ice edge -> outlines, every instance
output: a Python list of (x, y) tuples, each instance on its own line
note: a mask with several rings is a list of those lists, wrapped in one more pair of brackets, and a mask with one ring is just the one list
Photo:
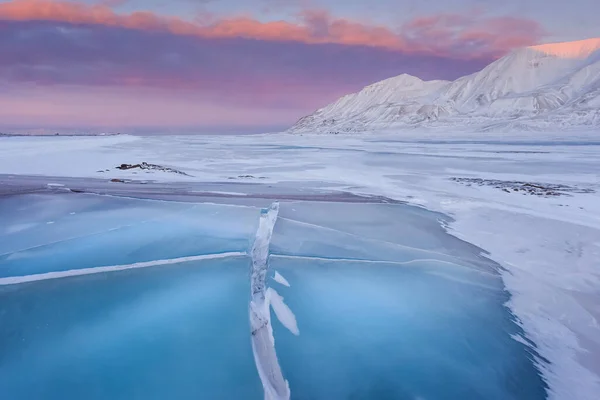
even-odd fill
[(270, 320), (269, 298), (266, 286), (266, 277), (268, 266), (269, 246), (279, 210), (279, 203), (275, 202), (269, 208), (261, 210), (259, 225), (251, 251), (252, 264), (251, 269), (251, 297), (249, 307), (249, 314), (253, 352), (256, 365), (264, 390), (265, 400), (290, 400), (289, 384), (284, 378), (276, 355), (273, 332)]
[(19, 284), (38, 281), (63, 278), (86, 275), (119, 271), (175, 264), (212, 259), (219, 259), (221, 258), (247, 256), (245, 252), (227, 252), (225, 253), (220, 253), (191, 256), (170, 259), (156, 260), (122, 265), (106, 266), (78, 269), (62, 271), (56, 271), (38, 274), (0, 278), (0, 286), (7, 285)]

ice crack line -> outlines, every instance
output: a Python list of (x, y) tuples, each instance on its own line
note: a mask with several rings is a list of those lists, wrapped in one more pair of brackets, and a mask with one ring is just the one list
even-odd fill
[(268, 266), (269, 246), (279, 210), (279, 203), (275, 202), (269, 208), (261, 210), (259, 225), (251, 251), (252, 262), (251, 271), (251, 298), (249, 306), (249, 313), (252, 345), (255, 361), (265, 394), (265, 400), (287, 400), (291, 397), (288, 383), (284, 378), (276, 355), (273, 332), (270, 320), (270, 303), (271, 291), (266, 289), (266, 277)]
[(186, 263), (189, 262), (213, 259), (218, 259), (232, 257), (239, 257), (246, 256), (246, 252), (228, 252), (226, 253), (220, 253), (191, 256), (168, 259), (158, 260), (121, 265), (105, 266), (77, 269), (61, 271), (55, 271), (30, 275), (6, 277), (0, 278), (0, 286), (26, 283), (30, 282), (79, 276), (120, 271), (132, 269), (147, 268), (152, 267)]

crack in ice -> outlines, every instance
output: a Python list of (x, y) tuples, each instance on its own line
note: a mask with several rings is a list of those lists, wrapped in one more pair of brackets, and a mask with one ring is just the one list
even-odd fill
[[(34, 250), (50, 246), (80, 239), (83, 239), (101, 235), (136, 226), (152, 222), (163, 220), (167, 218), (188, 212), (196, 208), (197, 204), (184, 209), (163, 214), (161, 216), (133, 222), (126, 224), (110, 228), (69, 237), (24, 248), (9, 251), (4, 253), (0, 253), (0, 256), (9, 256), (13, 254)], [(72, 212), (68, 215), (75, 215), (76, 213)], [(35, 224), (30, 225), (35, 227)], [(63, 219), (62, 216), (59, 220)]]
[(252, 262), (251, 273), (251, 298), (249, 306), (249, 312), (252, 346), (256, 365), (263, 387), (266, 400), (290, 400), (290, 391), (288, 382), (284, 379), (275, 351), (273, 331), (270, 320), (270, 303), (271, 291), (266, 289), (266, 276), (268, 268), (269, 246), (279, 211), (279, 203), (275, 202), (269, 208), (261, 210), (259, 225), (251, 251)]
[(378, 244), (382, 244), (393, 247), (426, 255), (434, 255), (441, 259), (448, 260), (458, 260), (458, 258), (454, 256), (441, 252), (402, 244), (374, 238), (362, 236), (354, 233), (317, 224), (284, 217), (280, 217), (281, 220), (290, 222), (292, 223), (306, 226), (320, 229), (356, 238), (368, 243)]
[(182, 257), (170, 259), (156, 260), (122, 265), (104, 266), (88, 268), (49, 272), (45, 273), (11, 277), (0, 278), (0, 286), (7, 285), (20, 284), (30, 282), (71, 277), (76, 276), (88, 275), (102, 273), (121, 271), (125, 270), (184, 263), (203, 260), (246, 256), (246, 252), (229, 252), (225, 253), (219, 253)]

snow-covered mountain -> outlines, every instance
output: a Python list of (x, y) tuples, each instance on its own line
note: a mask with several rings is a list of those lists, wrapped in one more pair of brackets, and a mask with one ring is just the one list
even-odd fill
[(600, 127), (600, 38), (571, 42), (557, 43), (521, 48), (494, 62), (479, 72), (452, 81), (423, 81), (418, 78), (405, 74), (373, 84), (356, 93), (348, 95), (308, 116), (302, 118), (291, 128), (290, 132), (353, 132), (401, 128), (463, 126), (484, 130), (543, 129), (571, 127)]

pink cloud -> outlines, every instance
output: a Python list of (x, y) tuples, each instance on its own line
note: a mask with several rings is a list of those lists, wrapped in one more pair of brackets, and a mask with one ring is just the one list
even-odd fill
[(545, 33), (537, 22), (519, 17), (487, 17), (479, 13), (455, 14), (443, 14), (420, 17), (408, 22), (397, 33), (388, 27), (369, 24), (332, 16), (328, 12), (320, 10), (305, 10), (296, 22), (281, 21), (262, 22), (249, 17), (226, 18), (215, 21), (199, 18), (192, 22), (180, 18), (159, 15), (144, 10), (126, 14), (117, 13), (104, 3), (96, 5), (46, 0), (14, 0), (0, 4), (0, 19), (16, 21), (52, 21), (76, 24), (91, 24), (140, 30), (168, 32), (177, 35), (189, 35), (207, 38), (241, 38), (281, 42), (298, 42), (306, 44), (335, 44), (372, 47), (407, 53), (417, 53), (451, 57), (474, 58), (498, 57), (516, 46), (535, 44)]
[(107, 6), (118, 4), (118, 0), (106, 0), (95, 5), (45, 0), (14, 0), (0, 5), (0, 84), (8, 83), (0, 95), (0, 119), (3, 123), (72, 124), (133, 126), (141, 124), (157, 126), (194, 125), (245, 125), (277, 124), (283, 126), (341, 96), (378, 80), (407, 72), (425, 79), (453, 79), (477, 70), (514, 47), (537, 42), (544, 33), (536, 22), (515, 17), (487, 17), (482, 13), (433, 15), (413, 19), (395, 31), (388, 27), (336, 17), (324, 10), (306, 9), (292, 21), (261, 22), (250, 17), (218, 18), (212, 15), (199, 15), (191, 21), (149, 12), (119, 13)]
[(535, 21), (523, 18), (506, 16), (498, 17), (488, 17), (479, 12), (461, 14), (441, 14), (416, 18), (402, 26), (402, 33), (411, 42), (413, 47), (417, 48), (421, 47), (423, 51), (456, 55), (466, 57), (475, 57), (475, 53), (485, 54), (485, 57), (500, 57), (512, 49), (537, 43), (545, 34), (544, 29)]

